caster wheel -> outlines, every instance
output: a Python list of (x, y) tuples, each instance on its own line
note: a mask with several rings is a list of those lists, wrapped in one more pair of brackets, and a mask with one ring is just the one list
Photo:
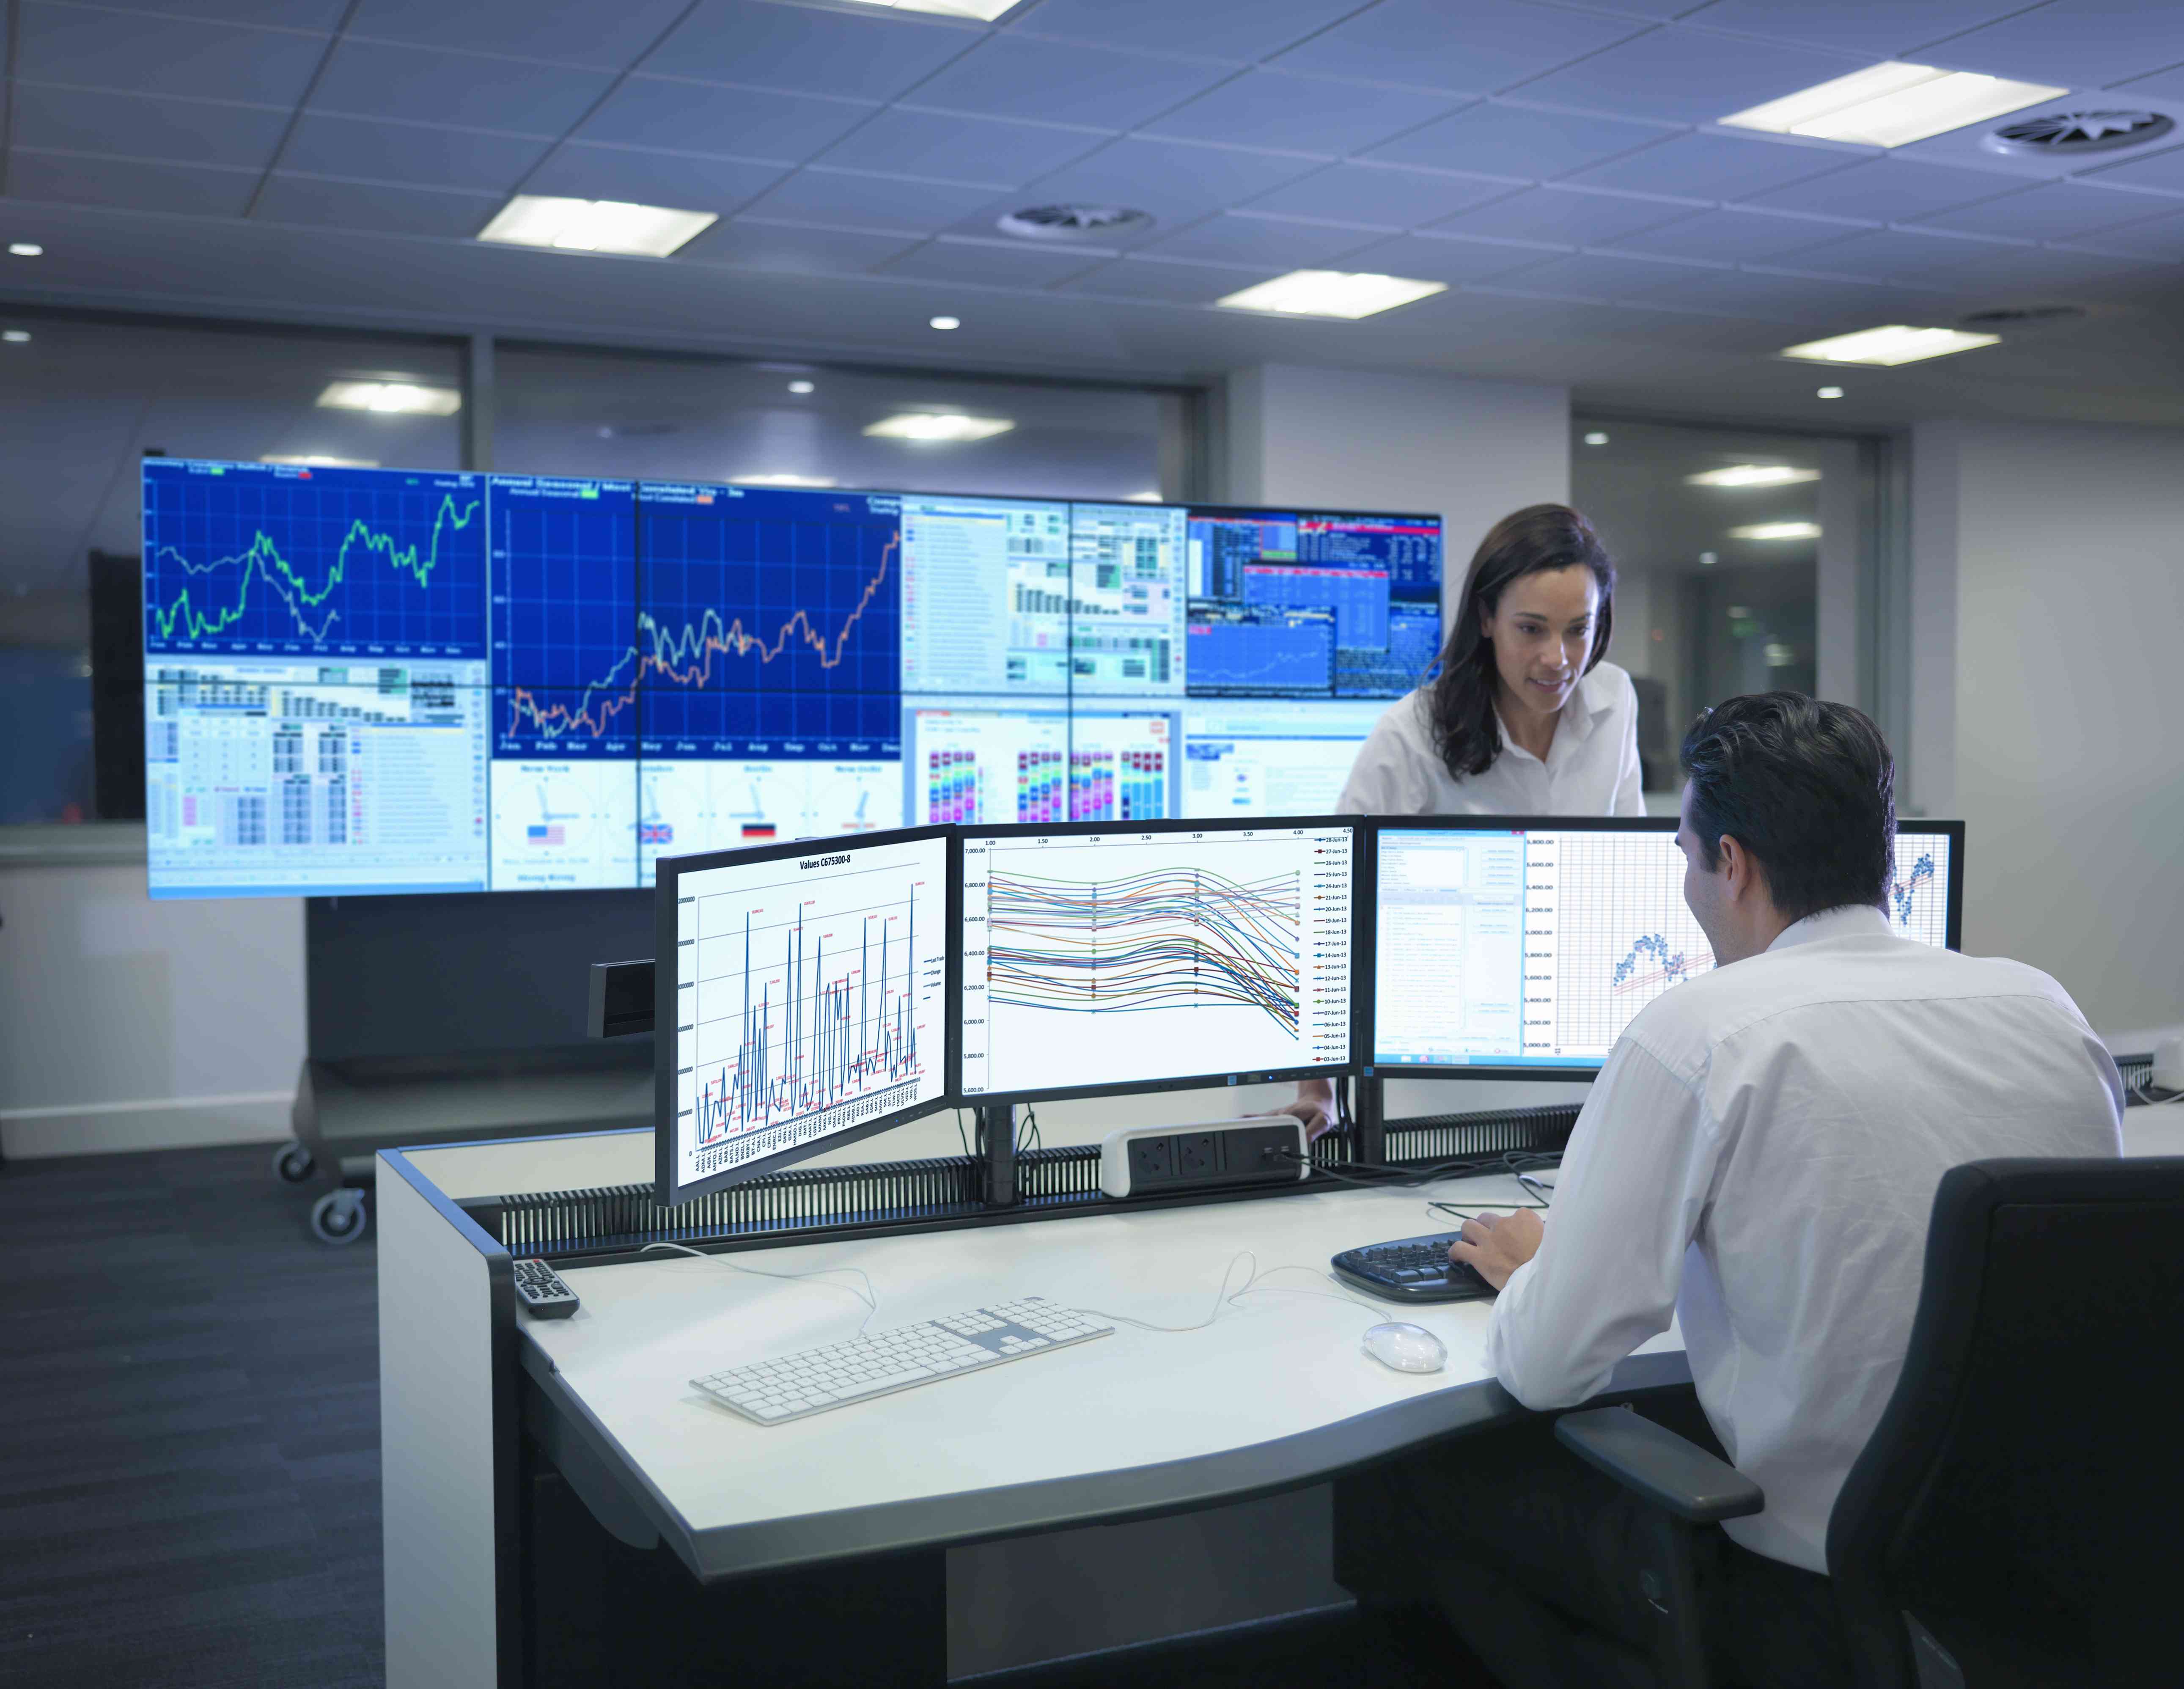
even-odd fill
[(307, 1180), (315, 1169), (315, 1161), (309, 1150), (299, 1142), (291, 1141), (277, 1151), (273, 1161), (273, 1169), (277, 1179), (285, 1183), (299, 1184)]
[(339, 1246), (352, 1243), (364, 1234), (367, 1219), (363, 1192), (347, 1188), (330, 1192), (320, 1198), (311, 1209), (310, 1224), (314, 1235), (328, 1246)]

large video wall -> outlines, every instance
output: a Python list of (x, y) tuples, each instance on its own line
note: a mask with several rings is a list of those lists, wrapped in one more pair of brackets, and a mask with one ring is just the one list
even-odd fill
[(1429, 667), (1439, 645), (1442, 549), (1438, 518), (147, 460), (142, 501), (149, 869), (153, 896), (342, 895), (645, 886), (662, 855), (921, 823), (1203, 817), (1326, 813), (1373, 720)]

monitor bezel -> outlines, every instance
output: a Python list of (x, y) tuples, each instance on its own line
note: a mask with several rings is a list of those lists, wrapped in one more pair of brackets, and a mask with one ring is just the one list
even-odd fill
[(1273, 829), (1341, 827), (1351, 828), (1351, 887), (1350, 1056), (1343, 1062), (1235, 1072), (1225, 1070), (1099, 1085), (1075, 1085), (972, 1092), (964, 1090), (959, 1036), (954, 1045), (958, 1064), (951, 1077), (960, 1106), (994, 1107), (1056, 1101), (1283, 1082), (1299, 1079), (1351, 1076), (1360, 1071), (1358, 1034), (1361, 1023), (1357, 960), (1362, 932), (1358, 887), (1362, 879), (1367, 817), (1353, 815), (1228, 819), (1166, 818), (1133, 822), (1099, 822), (994, 824), (953, 823), (958, 836), (956, 883), (957, 982), (954, 1026), (960, 1031), (962, 1008), (961, 958), (962, 879), (967, 845), (972, 839), (1074, 836), (1088, 837), (1116, 833), (1236, 833)]
[[(958, 829), (945, 823), (856, 834), (838, 834), (658, 859), (655, 883), (655, 1032), (654, 1122), (655, 1201), (663, 1207), (679, 1207), (721, 1190), (743, 1184), (961, 1104), (956, 1093), (960, 945), (961, 836)], [(805, 855), (933, 840), (943, 841), (943, 955), (941, 1092), (936, 1098), (685, 1185), (677, 1182), (677, 1081), (679, 1076), (679, 884), (683, 875), (738, 865), (753, 866)]]
[[(1362, 953), (1369, 982), (1364, 992), (1364, 1025), (1354, 1047), (1362, 1051), (1359, 1071), (1365, 1079), (1447, 1079), (1588, 1084), (1596, 1079), (1607, 1058), (1591, 1064), (1520, 1062), (1468, 1064), (1385, 1062), (1379, 1057), (1375, 1021), (1378, 1006), (1377, 948), (1380, 837), (1384, 831), (1519, 833), (1540, 830), (1642, 833), (1662, 833), (1672, 840), (1680, 824), (1679, 817), (1469, 816), (1369, 817), (1359, 901), (1365, 907)], [(1948, 837), (1951, 869), (1945, 891), (1945, 948), (1961, 950), (1964, 884), (1964, 822), (1916, 817), (1897, 822), (1897, 831), (1941, 834)]]

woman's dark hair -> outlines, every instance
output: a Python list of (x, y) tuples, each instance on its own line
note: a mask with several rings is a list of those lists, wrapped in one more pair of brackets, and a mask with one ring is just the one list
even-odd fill
[(1494, 611), (1510, 583), (1527, 575), (1576, 566), (1590, 568), (1599, 586), (1599, 608), (1586, 672), (1604, 657), (1612, 630), (1615, 566), (1585, 516), (1564, 504), (1541, 504), (1518, 510), (1499, 521), (1483, 538), (1472, 560), (1462, 601), (1439, 660), (1439, 676), (1431, 684), (1428, 702), (1437, 750), (1451, 774), (1459, 778), (1483, 773), (1493, 764), (1502, 748), (1495, 713), (1498, 674), (1492, 644), (1483, 635), (1482, 621)]
[(1883, 905), (1894, 870), (1893, 759), (1876, 725), (1858, 709), (1785, 690), (1733, 698), (1701, 714), (1682, 742), (1680, 761), (1691, 785), (1688, 818), (1710, 872), (1717, 867), (1721, 837), (1733, 835), (1760, 866), (1775, 907), (1793, 921), (1829, 908)]

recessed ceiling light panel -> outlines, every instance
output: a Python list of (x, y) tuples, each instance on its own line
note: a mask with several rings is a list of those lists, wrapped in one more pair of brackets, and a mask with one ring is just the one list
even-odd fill
[(834, 477), (812, 477), (789, 472), (764, 472), (738, 475), (731, 477), (733, 483), (739, 485), (811, 488), (831, 488), (838, 484)]
[(1979, 123), (2064, 93), (2066, 88), (1890, 60), (1719, 120), (1725, 126), (1893, 148)]
[(1783, 465), (1741, 464), (1689, 475), (1684, 478), (1686, 485), (1724, 488), (1772, 487), (1814, 482), (1822, 478), (1819, 470)]
[(850, 0), (853, 4), (965, 18), (989, 22), (1000, 18), (1018, 5), (1021, 0)]
[(21, 241), (11, 242), (8, 249), (11, 255), (27, 258), (34, 258), (43, 254), (44, 249), (42, 245), (33, 242)]
[(1376, 274), (1302, 269), (1221, 298), (1215, 302), (1221, 308), (1283, 315), (1323, 316), (1347, 320), (1358, 320), (1446, 291), (1446, 284)]
[(1897, 325), (1889, 325), (1784, 348), (1781, 356), (1801, 360), (1892, 366), (1926, 360), (1998, 343), (2000, 336), (1944, 328)]
[(986, 438), (1012, 430), (1016, 425), (1011, 419), (973, 416), (958, 413), (913, 412), (899, 414), (868, 426), (861, 431), (867, 437), (894, 438), (926, 443), (967, 442)]
[(28, 343), (32, 337), (29, 331), (16, 329), (10, 329), (0, 333), (0, 340), (11, 344)]
[(326, 467), (376, 469), (381, 466), (379, 461), (319, 454), (270, 454), (262, 455), (258, 460), (264, 464), (313, 467)]
[(371, 411), (388, 414), (454, 415), (461, 409), (461, 395), (457, 390), (393, 381), (348, 380), (332, 382), (315, 400), (318, 407)]
[(1736, 527), (1728, 530), (1729, 537), (1735, 539), (1758, 541), (1786, 541), (1819, 538), (1823, 531), (1819, 524), (1807, 521), (1784, 521)]
[(633, 203), (518, 194), (479, 232), (479, 241), (566, 250), (667, 257), (718, 219), (716, 213), (649, 206)]

